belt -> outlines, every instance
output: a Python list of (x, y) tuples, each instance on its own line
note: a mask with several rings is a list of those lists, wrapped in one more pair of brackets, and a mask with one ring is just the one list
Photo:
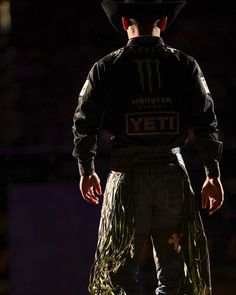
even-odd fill
[(172, 148), (164, 146), (162, 147), (135, 147), (121, 148), (116, 150), (112, 152), (111, 157), (111, 170), (116, 171), (124, 172), (129, 171), (134, 169), (138, 166), (142, 166), (149, 167), (154, 166), (158, 163), (163, 163), (177, 158), (173, 156), (180, 153), (180, 147), (176, 147)]

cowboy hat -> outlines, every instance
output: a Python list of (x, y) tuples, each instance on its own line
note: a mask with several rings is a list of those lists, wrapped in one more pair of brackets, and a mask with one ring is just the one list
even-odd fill
[(157, 19), (167, 15), (168, 21), (168, 26), (171, 24), (177, 15), (186, 3), (186, 1), (168, 1), (156, 0), (152, 1), (138, 0), (133, 0), (115, 1), (103, 0), (101, 5), (108, 18), (117, 31), (122, 33), (124, 32), (121, 20), (122, 16), (127, 16), (125, 17), (131, 18), (147, 16), (156, 16)]

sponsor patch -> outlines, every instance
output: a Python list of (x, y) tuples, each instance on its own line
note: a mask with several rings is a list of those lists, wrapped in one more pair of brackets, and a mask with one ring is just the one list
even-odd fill
[(179, 112), (150, 112), (148, 113), (132, 113), (126, 114), (126, 131), (127, 135), (143, 135), (164, 134), (179, 134)]
[(211, 93), (210, 92), (206, 81), (204, 77), (201, 77), (201, 81), (204, 89), (207, 94)]
[(79, 96), (83, 96), (84, 95), (89, 83), (89, 80), (86, 80), (79, 95)]

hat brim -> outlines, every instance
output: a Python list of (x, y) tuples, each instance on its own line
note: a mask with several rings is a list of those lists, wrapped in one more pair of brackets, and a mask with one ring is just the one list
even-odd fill
[(101, 4), (103, 9), (111, 23), (118, 32), (124, 33), (122, 25), (121, 16), (125, 16), (129, 18), (133, 18), (146, 15), (149, 16), (153, 16), (159, 18), (164, 17), (162, 16), (167, 16), (168, 21), (167, 26), (169, 27), (180, 11), (186, 3), (186, 1), (171, 1), (158, 3), (152, 2), (147, 3), (147, 2), (126, 3), (124, 2), (110, 1), (104, 0)]

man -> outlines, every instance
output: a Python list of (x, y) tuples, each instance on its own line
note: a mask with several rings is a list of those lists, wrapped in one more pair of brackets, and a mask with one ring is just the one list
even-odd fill
[(143, 294), (139, 270), (139, 263), (143, 247), (146, 241), (151, 238), (157, 273), (156, 294), (202, 295), (211, 294), (211, 284), (207, 243), (189, 178), (180, 152), (187, 140), (189, 128), (194, 131), (196, 148), (203, 162), (206, 173), (206, 179), (202, 188), (202, 208), (208, 208), (210, 215), (219, 209), (223, 202), (223, 190), (220, 179), (219, 161), (221, 156), (222, 144), (218, 139), (217, 121), (212, 98), (203, 75), (196, 61), (192, 57), (165, 45), (160, 35), (172, 22), (184, 5), (185, 1), (127, 1), (121, 2), (103, 0), (102, 6), (110, 21), (119, 32), (127, 32), (128, 40), (127, 45), (109, 54), (94, 64), (80, 93), (78, 106), (75, 112), (73, 129), (75, 146), (72, 154), (78, 159), (80, 176), (80, 189), (84, 200), (97, 205), (102, 192), (99, 178), (95, 171), (94, 160), (96, 153), (98, 132), (102, 125), (112, 135), (111, 170), (106, 183), (100, 222), (98, 242), (94, 264), (92, 268), (89, 287), (90, 293), (103, 295), (120, 294), (134, 295)]

